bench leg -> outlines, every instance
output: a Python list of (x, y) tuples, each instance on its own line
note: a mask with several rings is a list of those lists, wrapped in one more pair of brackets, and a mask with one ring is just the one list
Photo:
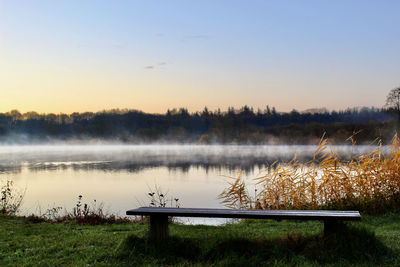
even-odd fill
[(342, 223), (336, 220), (324, 220), (324, 236), (327, 236), (331, 234), (336, 232), (339, 227), (340, 227)]
[(168, 239), (168, 216), (162, 215), (151, 215), (150, 218), (150, 239), (155, 242), (155, 244), (159, 245), (161, 244)]

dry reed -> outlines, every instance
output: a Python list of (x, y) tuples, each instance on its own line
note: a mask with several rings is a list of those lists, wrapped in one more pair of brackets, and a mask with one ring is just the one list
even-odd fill
[[(289, 163), (280, 163), (276, 162), (267, 168), (257, 177), (253, 181), (257, 188), (253, 195), (248, 190), (248, 185), (240, 172), (220, 195), (223, 205), (233, 208), (268, 209), (356, 209), (370, 213), (375, 213), (400, 207), (400, 139), (395, 135), (390, 146), (390, 150), (386, 155), (382, 151), (382, 143), (378, 141), (377, 147), (369, 153), (343, 162), (329, 147), (327, 138), (323, 137), (310, 162), (299, 163), (295, 156)], [(348, 139), (353, 141), (352, 137)]]

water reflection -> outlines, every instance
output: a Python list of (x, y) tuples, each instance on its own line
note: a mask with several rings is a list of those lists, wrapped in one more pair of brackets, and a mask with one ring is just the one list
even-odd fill
[(211, 171), (234, 171), (239, 169), (246, 173), (253, 173), (255, 168), (261, 169), (266, 167), (270, 163), (257, 163), (245, 165), (243, 164), (223, 164), (215, 163), (217, 164), (205, 163), (173, 163), (169, 164), (155, 163), (151, 163), (145, 164), (141, 163), (119, 162), (92, 162), (88, 163), (82, 162), (72, 162), (68, 163), (50, 162), (51, 163), (46, 163), (24, 164), (19, 166), (9, 167), (11, 166), (0, 167), (0, 172), (13, 173), (21, 172), (22, 166), (26, 166), (31, 172), (50, 171), (64, 170), (71, 169), (75, 171), (85, 171), (100, 170), (106, 172), (122, 172), (120, 171), (135, 173), (140, 172), (146, 169), (165, 167), (172, 172), (177, 172), (188, 173), (192, 169), (201, 169), (208, 173)]
[[(210, 146), (190, 145), (80, 145), (38, 146), (0, 146), (0, 172), (7, 173), (17, 173), (21, 171), (21, 166), (28, 166), (30, 171), (64, 170), (68, 169), (89, 171), (94, 170), (100, 170), (108, 172), (125, 171), (134, 173), (153, 168), (157, 168), (162, 166), (174, 171), (188, 172), (192, 168), (202, 168), (207, 173), (211, 170), (226, 170), (231, 171), (240, 169), (247, 173), (253, 172), (255, 168), (262, 168), (276, 161), (290, 161), (295, 154), (300, 162), (304, 162), (311, 159), (316, 146), (222, 146), (216, 145)], [(334, 146), (330, 148), (337, 153), (344, 160), (371, 151), (375, 147), (367, 146)]]

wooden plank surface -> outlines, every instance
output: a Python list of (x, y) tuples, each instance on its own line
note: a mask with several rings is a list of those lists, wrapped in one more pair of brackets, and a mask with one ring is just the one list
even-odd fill
[(340, 220), (355, 221), (362, 220), (359, 211), (342, 211), (320, 210), (245, 210), (223, 209), (184, 208), (169, 208), (147, 207), (141, 207), (141, 208), (129, 210), (125, 213), (128, 215), (144, 215), (142, 216), (161, 215), (183, 217), (200, 217), (223, 218), (243, 218), (266, 219), (287, 219), (310, 220)]

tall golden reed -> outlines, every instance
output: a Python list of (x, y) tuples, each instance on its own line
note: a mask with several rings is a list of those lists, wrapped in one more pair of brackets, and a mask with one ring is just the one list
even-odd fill
[(400, 139), (395, 135), (390, 146), (390, 150), (386, 155), (382, 151), (382, 145), (379, 141), (377, 147), (369, 153), (346, 161), (340, 160), (337, 154), (329, 149), (327, 138), (323, 137), (310, 162), (299, 163), (295, 156), (289, 163), (281, 163), (275, 162), (253, 180), (258, 189), (253, 194), (248, 191), (248, 187), (240, 172), (220, 195), (223, 204), (229, 207), (236, 208), (265, 209), (356, 209), (370, 213), (374, 213), (400, 206)]

